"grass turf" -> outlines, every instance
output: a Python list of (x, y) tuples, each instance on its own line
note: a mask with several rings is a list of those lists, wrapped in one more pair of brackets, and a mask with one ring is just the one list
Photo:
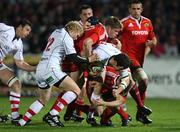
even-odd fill
[[(127, 102), (128, 110), (129, 114), (133, 117), (133, 121), (131, 122), (130, 123), (128, 127), (121, 127), (121, 121), (120, 116), (116, 115), (112, 118), (113, 124), (116, 126), (112, 128), (104, 127), (98, 127), (94, 128), (87, 124), (85, 120), (81, 123), (74, 122), (72, 121), (68, 122), (64, 122), (62, 118), (63, 118), (63, 115), (64, 111), (61, 112), (61, 119), (65, 126), (64, 128), (50, 127), (46, 124), (42, 122), (42, 118), (44, 114), (46, 114), (53, 103), (55, 99), (56, 98), (52, 98), (49, 103), (45, 107), (39, 114), (32, 118), (32, 120), (31, 124), (24, 127), (16, 127), (11, 124), (9, 120), (7, 123), (0, 123), (0, 132), (50, 132), (48, 131), (55, 132), (77, 132), (75, 131), (82, 132), (110, 132), (108, 131), (115, 132), (119, 131), (128, 132), (179, 132), (180, 130), (180, 100), (170, 99), (147, 99), (146, 101), (146, 105), (152, 108), (153, 112), (151, 116), (150, 117), (153, 121), (154, 122), (150, 125), (144, 125), (139, 122), (135, 121), (136, 107), (134, 102), (132, 99), (128, 99)], [(0, 97), (0, 111), (4, 114), (9, 114), (10, 112), (9, 108), (10, 106), (8, 101), (8, 97)], [(27, 109), (29, 106), (36, 98), (24, 97), (22, 97), (21, 102), (20, 113), (24, 114)]]

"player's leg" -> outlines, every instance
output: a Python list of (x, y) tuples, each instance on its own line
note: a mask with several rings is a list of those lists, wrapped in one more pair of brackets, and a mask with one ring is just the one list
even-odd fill
[(55, 84), (53, 85), (58, 87), (60, 88), (64, 88), (62, 89), (66, 91), (61, 97), (57, 98), (56, 102), (54, 104), (48, 114), (45, 115), (43, 119), (51, 126), (58, 126), (62, 127), (64, 126), (59, 120), (59, 116), (58, 116), (59, 114), (64, 108), (66, 106), (76, 99), (80, 93), (80, 89), (76, 83), (68, 76), (64, 76), (62, 79)]
[(3, 64), (0, 70), (0, 78), (3, 83), (8, 85), (10, 88), (10, 99), (9, 97), (11, 110), (12, 123), (17, 120), (19, 120), (19, 116), (20, 117), (18, 110), (19, 111), (20, 98), (21, 94), (21, 83), (18, 79), (10, 69), (4, 65)]
[(133, 78), (138, 82), (138, 86), (141, 98), (143, 104), (144, 104), (146, 93), (146, 91), (148, 83), (148, 77), (146, 73), (144, 72), (143, 68), (137, 68), (133, 73)]
[(31, 117), (37, 115), (41, 110), (44, 106), (49, 100), (51, 96), (51, 88), (45, 89), (40, 89), (39, 87), (38, 91), (39, 95), (39, 99), (38, 99), (32, 103), (21, 120), (20, 119), (19, 124), (16, 124), (22, 126), (26, 125), (26, 124), (30, 119)]

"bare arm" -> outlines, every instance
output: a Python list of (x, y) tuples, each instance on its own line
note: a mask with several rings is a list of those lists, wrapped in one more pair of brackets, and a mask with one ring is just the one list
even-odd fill
[(23, 60), (16, 60), (15, 58), (15, 62), (17, 66), (18, 67), (23, 70), (28, 71), (35, 71), (36, 70), (36, 66), (32, 66), (28, 64), (28, 63)]
[(94, 101), (93, 103), (97, 104), (95, 105), (103, 106), (107, 106), (111, 107), (118, 106), (124, 103), (125, 101), (125, 99), (120, 95), (119, 94), (117, 98), (116, 96), (116, 100), (108, 102), (103, 100), (104, 99), (99, 99)]
[(92, 50), (93, 40), (90, 38), (88, 38), (84, 40), (84, 46), (85, 56), (88, 57), (92, 54)]
[(152, 37), (154, 38), (152, 40), (148, 40), (146, 43), (145, 56), (147, 56), (151, 50), (151, 48), (157, 45), (157, 41), (156, 37)]

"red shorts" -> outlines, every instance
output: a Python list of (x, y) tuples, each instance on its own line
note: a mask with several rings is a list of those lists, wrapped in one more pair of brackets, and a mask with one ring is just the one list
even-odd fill
[(62, 66), (62, 71), (65, 72), (73, 72), (78, 71), (78, 65), (72, 62), (72, 60), (65, 58), (62, 63), (61, 68)]

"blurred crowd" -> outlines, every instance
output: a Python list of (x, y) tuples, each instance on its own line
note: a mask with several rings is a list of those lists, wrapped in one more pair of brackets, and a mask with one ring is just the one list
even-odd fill
[[(26, 53), (40, 53), (46, 45), (47, 38), (49, 34), (54, 28), (63, 26), (67, 22), (71, 20), (78, 20), (78, 9), (81, 4), (90, 4), (94, 11), (94, 16), (98, 17), (102, 21), (108, 16), (114, 15), (120, 18), (126, 17), (128, 14), (128, 0), (120, 0), (122, 1), (116, 0), (1, 0), (0, 7), (0, 11), (1, 13), (0, 18), (0, 22), (3, 22), (12, 25), (16, 24), (21, 18), (28, 18), (33, 23), (33, 27), (31, 35), (25, 42), (24, 48)], [(177, 38), (180, 37), (180, 17), (179, 13), (180, 5), (180, 0), (151, 0), (145, 1), (142, 0), (144, 9), (143, 14), (144, 16), (150, 18), (154, 26), (154, 30), (158, 39), (158, 45), (152, 50), (152, 54), (158, 57), (165, 55), (176, 56), (180, 55), (180, 39)]]

